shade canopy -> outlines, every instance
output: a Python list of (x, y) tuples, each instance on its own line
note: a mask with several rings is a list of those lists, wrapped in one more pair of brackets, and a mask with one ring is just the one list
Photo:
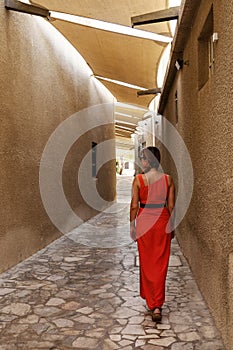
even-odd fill
[[(113, 32), (95, 28), (88, 25), (73, 23), (73, 21), (61, 19), (56, 19), (56, 14), (52, 11), (74, 15), (131, 27), (131, 17), (167, 9), (168, 5), (168, 0), (120, 0), (116, 1), (110, 0), (37, 0), (30, 3), (46, 7), (51, 13), (54, 20), (50, 23), (65, 36), (84, 58), (92, 70), (95, 76), (106, 78), (129, 84), (135, 85), (144, 89), (152, 89), (161, 88), (157, 84), (157, 76), (160, 59), (165, 49), (169, 43), (162, 40), (151, 40)], [(100, 80), (110, 91), (118, 101), (129, 105), (133, 104), (141, 107), (148, 108), (149, 104), (155, 95), (149, 95), (137, 96), (138, 88), (132, 88), (101, 79)], [(165, 36), (171, 40), (171, 33), (168, 20), (162, 22), (144, 25), (135, 28)]]

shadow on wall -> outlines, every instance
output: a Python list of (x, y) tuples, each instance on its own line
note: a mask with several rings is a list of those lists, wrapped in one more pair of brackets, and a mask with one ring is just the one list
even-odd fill
[[(40, 18), (20, 13), (6, 11), (2, 1), (0, 7), (0, 19), (2, 26), (0, 33), (1, 48), (0, 65), (0, 93), (1, 117), (0, 160), (1, 164), (0, 173), (1, 178), (0, 191), (1, 198), (0, 211), (2, 219), (0, 225), (0, 243), (2, 253), (0, 257), (1, 272), (34, 253), (60, 236), (59, 230), (52, 224), (42, 204), (39, 186), (39, 169), (42, 152), (50, 136), (61, 123), (74, 113), (90, 106), (105, 103), (112, 103), (112, 96), (97, 82), (90, 77), (91, 71), (85, 62), (77, 52), (67, 41), (51, 24)], [(100, 142), (104, 139), (112, 138), (114, 133), (113, 123), (103, 129), (92, 130), (86, 138), (82, 138), (81, 146), (68, 156), (66, 160), (62, 179), (68, 202), (78, 211), (81, 202), (85, 205), (80, 194), (74, 171), (80, 161), (80, 156), (91, 149), (91, 141)], [(108, 178), (104, 178), (106, 191), (113, 195), (112, 187), (115, 182), (115, 164), (107, 164), (108, 172)], [(88, 214), (84, 219), (95, 214), (95, 210), (88, 208)], [(59, 204), (54, 200), (54, 209)], [(113, 115), (109, 115), (109, 120), (113, 121)], [(70, 190), (70, 184), (76, 188)]]

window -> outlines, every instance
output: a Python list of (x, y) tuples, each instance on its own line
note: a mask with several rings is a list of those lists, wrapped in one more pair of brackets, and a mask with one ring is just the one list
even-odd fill
[(200, 90), (205, 84), (208, 80), (211, 74), (213, 74), (213, 65), (214, 61), (213, 48), (213, 7), (212, 7), (209, 13), (205, 22), (202, 30), (198, 39), (198, 86)]
[(92, 143), (92, 177), (96, 177), (97, 175), (97, 169), (96, 158), (97, 154), (96, 153), (96, 149), (97, 143), (93, 142)]

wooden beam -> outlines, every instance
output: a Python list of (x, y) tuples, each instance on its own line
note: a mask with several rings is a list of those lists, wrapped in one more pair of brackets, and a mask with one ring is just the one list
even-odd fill
[(131, 21), (132, 27), (142, 25), (167, 21), (175, 19), (178, 19), (180, 7), (179, 6), (177, 7), (172, 7), (168, 9), (158, 11), (145, 14), (132, 17), (131, 16)]
[(160, 88), (157, 88), (153, 89), (143, 90), (137, 91), (137, 96), (141, 96), (145, 95), (156, 94), (161, 93), (161, 89)]
[(121, 130), (125, 132), (134, 132), (135, 130), (135, 128), (130, 128), (123, 126), (117, 124), (117, 126), (115, 123), (115, 129), (119, 130), (117, 131), (121, 131)]
[(50, 17), (50, 13), (48, 9), (40, 7), (41, 6), (36, 6), (28, 4), (26, 4), (16, 0), (6, 0), (4, 1), (5, 7), (6, 9), (29, 14), (43, 17), (48, 18)]
[(131, 134), (134, 134), (132, 133), (134, 132), (130, 133), (123, 131), (116, 130), (115, 133), (115, 135), (131, 139)]
[(125, 126), (131, 128), (136, 128), (137, 124), (133, 123), (129, 123), (124, 121), (116, 120), (115, 121), (115, 125)]

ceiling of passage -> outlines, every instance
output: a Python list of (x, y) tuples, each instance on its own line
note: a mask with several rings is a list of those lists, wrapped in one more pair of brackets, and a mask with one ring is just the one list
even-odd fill
[[(157, 73), (160, 59), (162, 54), (168, 43), (155, 40), (150, 40), (112, 32), (78, 24), (59, 19), (56, 19), (50, 23), (55, 27), (65, 36), (84, 58), (92, 70), (94, 75), (135, 85), (147, 89), (161, 88), (157, 84)], [(60, 12), (123, 25), (131, 28), (131, 17), (161, 10), (168, 8), (168, 0), (95, 0), (37, 0), (30, 3), (45, 7), (50, 11)], [(131, 104), (147, 108), (154, 97), (154, 95), (137, 96), (137, 89), (127, 87), (103, 80), (100, 80), (121, 103)], [(171, 38), (170, 26), (168, 21), (135, 27), (141, 30), (145, 30)], [(125, 134), (130, 135), (127, 131)]]
[(135, 131), (139, 121), (142, 120), (142, 119), (144, 115), (148, 110), (145, 108), (128, 104), (117, 102), (115, 105), (115, 130), (116, 136), (122, 136), (126, 138), (130, 138), (131, 136)]

